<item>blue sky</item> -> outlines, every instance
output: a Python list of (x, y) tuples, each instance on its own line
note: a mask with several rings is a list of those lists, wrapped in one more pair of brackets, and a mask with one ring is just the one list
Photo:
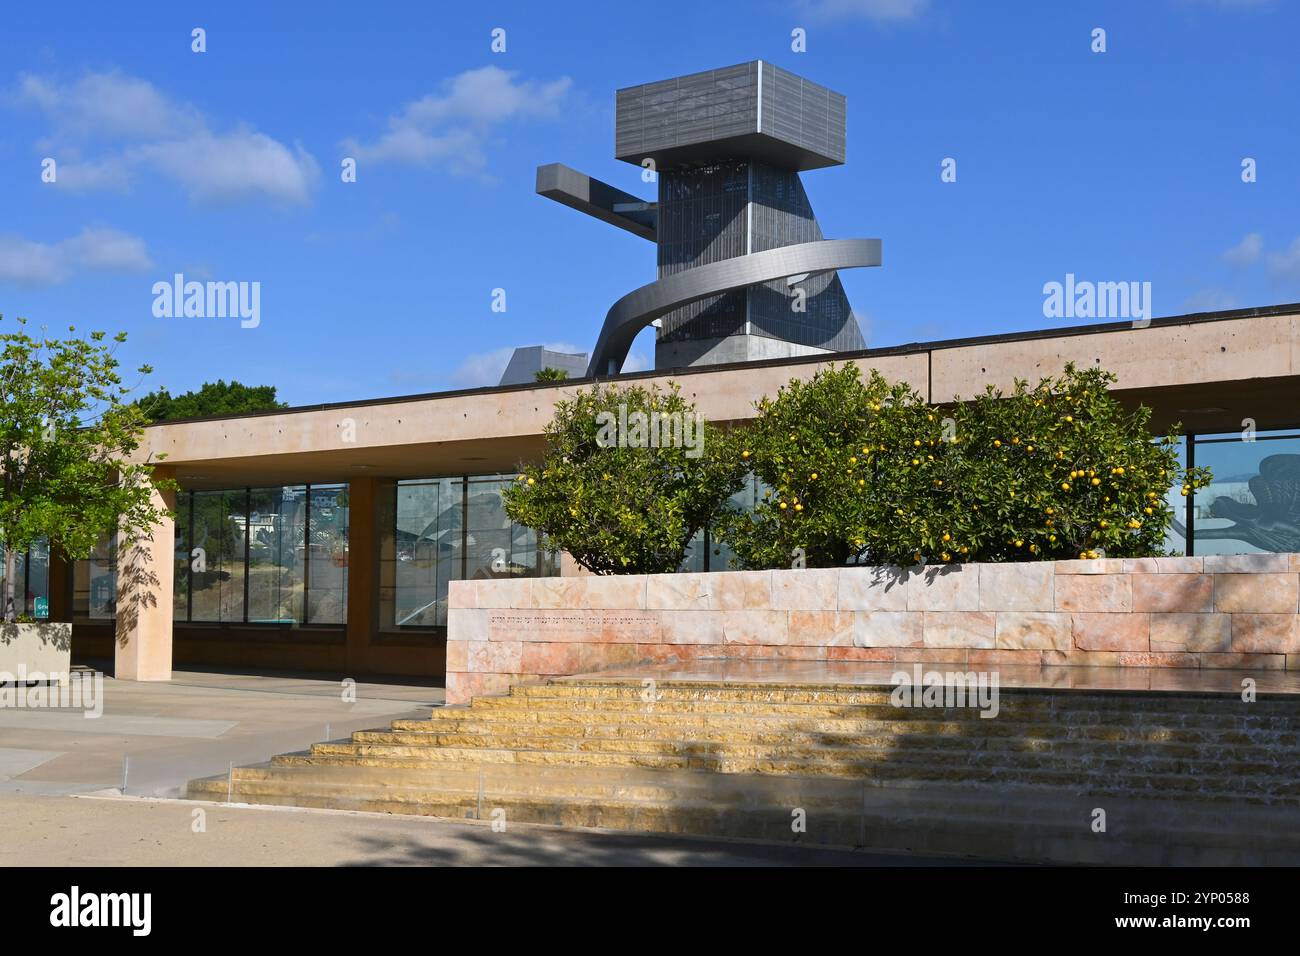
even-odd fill
[[(612, 159), (614, 89), (762, 57), (848, 96), (848, 164), (803, 175), (826, 236), (882, 238), (884, 266), (842, 275), (871, 346), (1073, 324), (1043, 317), (1043, 285), (1073, 272), (1079, 279), (1151, 281), (1155, 316), (1300, 301), (1300, 63), (1294, 55), (1300, 12), (1284, 0), (1162, 0), (1061, 3), (930, 0), (752, 0), (652, 4), (252, 3), (12, 4), (0, 40), (0, 312), (58, 329), (68, 324), (130, 333), (125, 360), (155, 366), (148, 384), (180, 391), (219, 378), (274, 384), (295, 405), (493, 384), (512, 346), (547, 343), (589, 349), (610, 302), (655, 277), (651, 245), (533, 194), (535, 166), (559, 161), (649, 198), (638, 169)], [(179, 271), (189, 279), (261, 282), (261, 325), (246, 330), (235, 319), (155, 318), (151, 286)], [(358, 158), (357, 182), (340, 182), (342, 157)], [(654, 351), (644, 334), (632, 356), (644, 368)], [(807, 30), (807, 53), (791, 52), (791, 30)], [(207, 52), (191, 52), (192, 28), (207, 30)], [(957, 160), (957, 182), (940, 182), (941, 161)], [(43, 158), (57, 160), (57, 182), (41, 182)], [(1258, 181), (1242, 183), (1241, 160), (1256, 160)], [(494, 27), (506, 29), (506, 53), (489, 49)], [(1106, 53), (1091, 52), (1093, 28), (1106, 29)], [(506, 289), (507, 312), (492, 312), (492, 289)]]

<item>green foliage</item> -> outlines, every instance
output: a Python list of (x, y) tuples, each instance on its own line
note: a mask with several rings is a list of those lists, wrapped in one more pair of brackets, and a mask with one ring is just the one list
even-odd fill
[(276, 386), (247, 386), (232, 380), (229, 384), (220, 379), (213, 383), (206, 383), (196, 391), (192, 390), (173, 397), (165, 387), (139, 398), (136, 403), (150, 423), (267, 411), (284, 408), (287, 404), (276, 401)]
[[(742, 484), (745, 468), (722, 431), (706, 424), (672, 384), (667, 391), (639, 386), (618, 387), (597, 385), (557, 404), (555, 414), (545, 431), (548, 448), (542, 465), (526, 467), (504, 496), (506, 511), (512, 520), (540, 531), (550, 549), (568, 551), (580, 565), (597, 574), (671, 572), (681, 565), (692, 537), (712, 519)], [(637, 440), (637, 413), (662, 421), (688, 422), (693, 432), (676, 431), (688, 441), (660, 442), (655, 448)], [(626, 432), (610, 427), (610, 422), (629, 424)]]
[(718, 523), (717, 536), (731, 546), (744, 566), (754, 568), (805, 566), (824, 567), (843, 565), (858, 549), (849, 541), (848, 528), (863, 516), (863, 477), (858, 469), (865, 438), (878, 423), (882, 402), (901, 410), (918, 399), (903, 385), (890, 387), (875, 371), (865, 387), (855, 364), (817, 373), (810, 381), (791, 380), (773, 400), (766, 397), (755, 404), (760, 415), (737, 435), (741, 460), (768, 489), (754, 512), (730, 512)]
[(569, 376), (567, 370), (547, 366), (540, 369), (534, 373), (534, 378), (536, 382), (554, 382), (567, 380)]
[[(68, 561), (88, 557), (102, 536), (116, 530), (129, 542), (147, 532), (166, 514), (153, 503), (150, 464), (135, 460), (145, 421), (140, 409), (125, 401), (129, 389), (122, 384), (114, 348), (126, 340), (124, 333), (107, 342), (105, 332), (91, 332), (88, 337), (34, 338), (25, 332), (26, 320), (19, 318), (17, 330), (0, 333), (0, 505), (0, 540), (9, 555), (27, 550), (37, 540), (47, 537), (51, 550)], [(12, 593), (12, 566), (6, 572), (6, 588)]]
[(753, 515), (731, 514), (719, 533), (747, 567), (788, 567), (802, 556), (808, 566), (834, 566), (851, 560), (872, 565), (1144, 556), (1160, 554), (1173, 513), (1164, 499), (1170, 484), (1184, 483), (1184, 494), (1209, 482), (1205, 469), (1183, 472), (1177, 457), (1177, 430), (1153, 442), (1146, 407), (1129, 413), (1108, 391), (1116, 376), (1097, 368), (1079, 369), (1070, 364), (1060, 377), (1042, 379), (1035, 387), (1018, 379), (1009, 395), (991, 387), (974, 400), (936, 409), (906, 385), (888, 383), (874, 371), (864, 384), (856, 366), (832, 367), (806, 382), (793, 381), (772, 400), (758, 402), (759, 416), (743, 438), (742, 456), (770, 490)]

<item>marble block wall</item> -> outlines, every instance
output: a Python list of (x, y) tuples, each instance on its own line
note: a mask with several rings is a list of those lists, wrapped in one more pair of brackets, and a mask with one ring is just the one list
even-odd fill
[(1300, 553), (938, 566), (920, 571), (881, 567), (457, 581), (450, 583), (447, 658), (447, 703), (463, 703), (475, 695), (502, 693), (515, 681), (646, 663), (683, 662), (707, 658), (953, 663), (976, 668), (1020, 664), (1300, 669), (1300, 631), (1296, 630), (1300, 588)]

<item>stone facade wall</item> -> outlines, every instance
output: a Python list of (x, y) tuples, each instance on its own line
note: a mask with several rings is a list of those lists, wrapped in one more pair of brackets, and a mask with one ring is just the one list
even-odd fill
[(1300, 669), (1300, 631), (1296, 625), (1300, 590), (1300, 553), (940, 566), (919, 572), (888, 568), (852, 568), (465, 581), (451, 581), (447, 655), (447, 701), (459, 704), (478, 694), (503, 693), (512, 681), (648, 663), (681, 662), (709, 658), (948, 663), (977, 667), (1060, 665)]

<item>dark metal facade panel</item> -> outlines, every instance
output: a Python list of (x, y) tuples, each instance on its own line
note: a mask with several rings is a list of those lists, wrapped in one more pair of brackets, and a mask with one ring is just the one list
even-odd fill
[(628, 88), (616, 93), (615, 158), (639, 165), (649, 157), (660, 170), (680, 168), (726, 159), (753, 159), (774, 162), (795, 170), (816, 168), (844, 163), (844, 96), (760, 60)]
[[(712, 262), (776, 248), (824, 239), (798, 173), (761, 163), (730, 162), (660, 175), (658, 270), (662, 278)], [(860, 349), (865, 344), (841, 283), (834, 274), (811, 277), (799, 285), (802, 295), (782, 280), (695, 300), (662, 317), (658, 341), (706, 340), (747, 333), (833, 350)]]

